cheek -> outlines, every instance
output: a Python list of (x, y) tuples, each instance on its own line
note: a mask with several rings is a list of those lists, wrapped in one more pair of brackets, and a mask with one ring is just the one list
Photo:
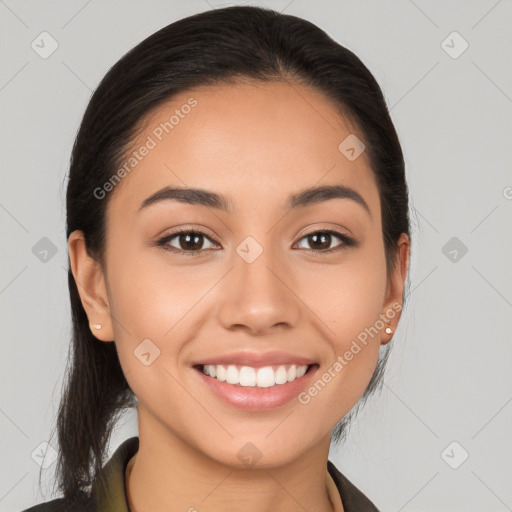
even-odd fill
[(141, 340), (147, 338), (163, 341), (172, 336), (173, 330), (207, 292), (214, 282), (211, 266), (207, 271), (205, 266), (176, 265), (176, 259), (166, 258), (163, 249), (153, 248), (122, 247), (117, 240), (116, 250), (110, 254), (109, 286), (112, 300), (112, 312), (118, 325), (115, 329), (119, 340), (125, 338), (128, 331), (132, 338)]
[(320, 266), (313, 272), (309, 273), (309, 278), (303, 283), (304, 297), (307, 297), (307, 304), (311, 304), (313, 310), (330, 329), (327, 332), (337, 352), (343, 349), (348, 342), (375, 324), (383, 310), (383, 306), (386, 288), (386, 277), (384, 253), (383, 248), (376, 242), (363, 251), (354, 252), (339, 264)]
[(329, 388), (320, 401), (324, 401), (324, 405), (332, 404), (339, 417), (345, 415), (361, 396), (373, 375), (378, 358), (380, 346), (380, 335), (384, 325), (379, 315), (384, 314), (383, 306), (386, 288), (386, 279), (384, 250), (376, 244), (369, 250), (359, 252), (356, 257), (342, 264), (324, 268), (314, 273), (314, 280), (308, 281), (304, 289), (306, 303), (315, 305), (313, 309), (324, 325), (322, 329), (330, 344), (331, 353), (317, 377), (321, 381), (316, 387), (320, 389)]
[(211, 285), (208, 279), (191, 278), (194, 274), (193, 270), (171, 266), (164, 257), (154, 257), (159, 249), (130, 247), (127, 243), (124, 247), (119, 236), (112, 244), (113, 249), (108, 257), (110, 299), (116, 347), (122, 369), (131, 388), (141, 403), (150, 407), (155, 416), (168, 410), (171, 404), (185, 404), (189, 398), (177, 381), (179, 373), (178, 368), (181, 351), (191, 337), (185, 332), (194, 313), (193, 306)]

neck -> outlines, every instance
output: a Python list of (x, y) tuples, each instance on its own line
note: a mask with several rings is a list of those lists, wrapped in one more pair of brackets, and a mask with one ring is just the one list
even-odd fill
[(127, 500), (130, 512), (171, 512), (175, 511), (206, 512), (211, 511), (236, 512), (241, 509), (245, 512), (268, 512), (279, 510), (290, 512), (309, 510), (320, 512), (334, 512), (334, 507), (329, 498), (326, 485), (327, 461), (330, 439), (326, 438), (317, 446), (288, 463), (260, 469), (252, 468), (240, 468), (222, 464), (191, 448), (178, 437), (168, 434), (163, 438), (153, 433), (147, 436), (139, 424), (139, 451), (129, 461), (125, 474)]

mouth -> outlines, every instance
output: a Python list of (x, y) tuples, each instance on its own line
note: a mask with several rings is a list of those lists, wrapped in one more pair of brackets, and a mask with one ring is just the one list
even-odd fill
[(319, 366), (317, 363), (307, 365), (293, 364), (284, 364), (255, 367), (247, 365), (223, 364), (201, 364), (195, 365), (192, 367), (209, 378), (235, 386), (247, 388), (269, 388), (278, 387), (298, 380)]
[[(306, 387), (310, 384), (319, 368), (319, 364), (303, 364), (303, 360), (293, 363), (282, 363), (277, 365), (259, 366), (255, 362), (252, 367), (247, 363), (239, 365), (235, 364), (193, 364), (194, 373), (198, 376), (200, 384), (224, 403), (236, 408), (250, 412), (259, 412), (270, 411), (293, 402)], [(210, 361), (216, 363), (220, 361)]]

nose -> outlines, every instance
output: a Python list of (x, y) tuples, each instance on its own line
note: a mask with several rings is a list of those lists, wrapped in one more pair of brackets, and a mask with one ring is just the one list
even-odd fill
[(233, 267), (225, 280), (221, 303), (218, 310), (219, 320), (226, 329), (233, 330), (243, 330), (255, 335), (265, 335), (280, 330), (296, 326), (300, 316), (300, 306), (301, 302), (297, 294), (293, 273), (283, 260), (278, 262), (272, 251), (265, 249), (254, 261), (248, 262), (237, 254), (234, 255)]

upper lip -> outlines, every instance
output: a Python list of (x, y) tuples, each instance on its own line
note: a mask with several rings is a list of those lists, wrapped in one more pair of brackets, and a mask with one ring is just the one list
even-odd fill
[(310, 359), (281, 351), (272, 351), (263, 353), (244, 351), (239, 351), (200, 360), (192, 363), (193, 366), (204, 365), (223, 365), (227, 364), (238, 365), (245, 365), (255, 367), (259, 367), (284, 364), (309, 365), (316, 364)]

